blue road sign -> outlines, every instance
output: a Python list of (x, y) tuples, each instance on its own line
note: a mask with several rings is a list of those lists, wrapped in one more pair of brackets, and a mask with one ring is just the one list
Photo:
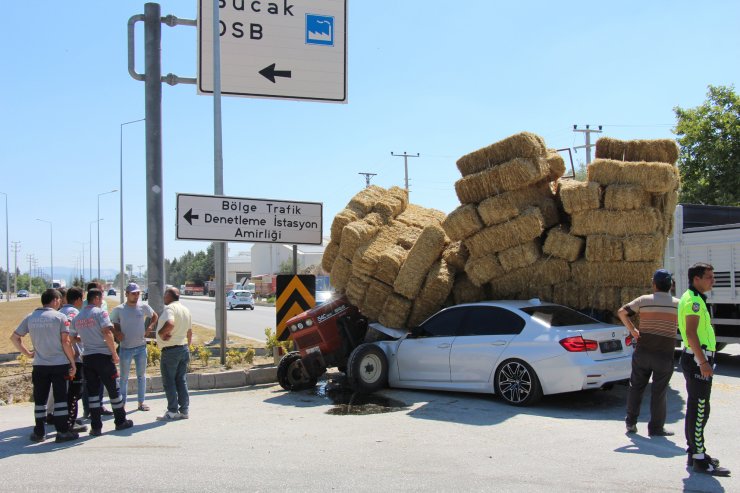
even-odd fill
[(324, 45), (333, 46), (334, 44), (334, 18), (335, 17), (315, 14), (306, 14), (306, 44)]

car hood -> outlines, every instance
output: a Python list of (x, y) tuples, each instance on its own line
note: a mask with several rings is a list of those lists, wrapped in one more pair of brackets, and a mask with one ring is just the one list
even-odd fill
[(382, 333), (396, 340), (405, 336), (409, 333), (404, 330), (392, 328), (387, 327), (377, 322), (369, 323), (369, 327)]

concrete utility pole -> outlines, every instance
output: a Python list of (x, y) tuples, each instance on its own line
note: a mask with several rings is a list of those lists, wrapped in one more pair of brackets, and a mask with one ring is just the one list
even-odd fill
[[(14, 287), (13, 292), (17, 294), (17, 257), (18, 253), (20, 250), (20, 241), (14, 241), (12, 242), (14, 254), (14, 277), (13, 275), (14, 283)], [(9, 285), (8, 288), (9, 290)]]
[(595, 144), (591, 144), (591, 133), (602, 133), (602, 125), (598, 125), (598, 130), (590, 129), (590, 125), (586, 125), (584, 129), (578, 129), (574, 123), (573, 128), (573, 132), (581, 132), (585, 134), (585, 145), (583, 146), (574, 147), (574, 149), (586, 148), (586, 165), (590, 164), (591, 160), (591, 148), (596, 146)]
[(420, 153), (414, 154), (416, 155), (408, 154), (405, 150), (403, 154), (396, 154), (393, 152), (390, 154), (395, 157), (404, 157), (405, 177), (405, 187), (407, 194), (410, 193), (409, 189), (408, 166), (408, 161), (407, 161), (409, 157), (420, 157)]
[(366, 184), (366, 188), (369, 188), (370, 184), (370, 181), (371, 177), (378, 175), (375, 173), (360, 172), (357, 174), (363, 175), (365, 176)]

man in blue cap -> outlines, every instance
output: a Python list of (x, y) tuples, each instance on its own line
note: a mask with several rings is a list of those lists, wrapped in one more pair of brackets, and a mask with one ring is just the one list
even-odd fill
[[(654, 272), (652, 283), (653, 293), (639, 297), (619, 309), (618, 316), (637, 343), (633, 356), (625, 422), (627, 433), (637, 433), (636, 425), (644, 391), (652, 375), (651, 408), (651, 416), (648, 426), (648, 435), (653, 436), (671, 436), (675, 433), (665, 429), (667, 393), (668, 385), (673, 372), (675, 343), (677, 331), (677, 309), (679, 300), (671, 295), (672, 279), (671, 274), (662, 268)], [(631, 317), (639, 313), (639, 328), (635, 326)]]

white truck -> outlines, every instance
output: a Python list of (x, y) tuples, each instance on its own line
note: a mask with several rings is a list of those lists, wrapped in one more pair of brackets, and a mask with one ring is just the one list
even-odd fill
[(664, 267), (674, 274), (676, 296), (680, 297), (688, 287), (688, 268), (696, 262), (705, 262), (714, 266), (715, 285), (707, 297), (707, 304), (710, 311), (717, 338), (719, 351), (729, 343), (740, 343), (740, 207), (679, 204), (675, 210), (673, 235), (668, 238), (664, 260)]

